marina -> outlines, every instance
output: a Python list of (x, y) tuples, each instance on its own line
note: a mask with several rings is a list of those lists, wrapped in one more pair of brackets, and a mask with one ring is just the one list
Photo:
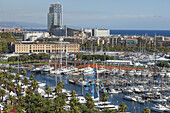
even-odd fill
[[(128, 106), (127, 112), (128, 111), (132, 113), (139, 113), (146, 107), (147, 107), (151, 108), (152, 112), (150, 113), (157, 113), (157, 109), (156, 112), (154, 109), (159, 108), (157, 107), (155, 108), (156, 105), (159, 104), (163, 103), (167, 105), (169, 105), (169, 101), (168, 101), (170, 97), (169, 92), (170, 90), (162, 87), (159, 87), (160, 84), (156, 84), (159, 86), (151, 88), (150, 88), (146, 86), (140, 86), (142, 85), (137, 86), (137, 84), (129, 84), (129, 87), (126, 82), (124, 84), (120, 83), (122, 84), (117, 84), (117, 86), (114, 84), (112, 84), (113, 91), (108, 92), (110, 101), (113, 105), (119, 105), (123, 102), (125, 102), (126, 106), (127, 104)], [(81, 78), (82, 76), (77, 77), (79, 76), (74, 77), (67, 75), (58, 75), (52, 76), (48, 74), (36, 74), (33, 72), (32, 71), (28, 71), (26, 76), (28, 77), (33, 74), (34, 74), (35, 79), (39, 81), (40, 82), (46, 83), (46, 86), (55, 87), (58, 81), (59, 82), (61, 79), (65, 84), (64, 88), (67, 90), (72, 91), (70, 90), (75, 90), (78, 95), (84, 95), (85, 89), (85, 87), (82, 88), (82, 86), (86, 86), (86, 83), (88, 82), (75, 83), (73, 78)], [(123, 80), (123, 78), (116, 78), (118, 81), (119, 79)], [(95, 98), (97, 94), (97, 93), (95, 90)], [(167, 88), (169, 88), (169, 85), (167, 85)], [(157, 92), (162, 92), (160, 93), (155, 93)], [(100, 95), (102, 94), (100, 91)], [(167, 108), (165, 111), (168, 110)], [(83, 80), (81, 79), (80, 79), (81, 81)], [(71, 81), (73, 82), (68, 82)], [(126, 84), (126, 88), (125, 85), (125, 84)], [(106, 88), (107, 90), (107, 85)], [(134, 90), (133, 88), (134, 86)], [(161, 99), (160, 97), (161, 95)]]

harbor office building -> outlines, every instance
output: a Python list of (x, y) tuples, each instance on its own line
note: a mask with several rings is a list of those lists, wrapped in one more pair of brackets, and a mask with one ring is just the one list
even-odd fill
[(24, 42), (20, 43), (18, 42), (14, 42), (11, 47), (12, 47), (12, 52), (17, 53), (23, 54), (36, 53), (56, 53), (54, 52), (58, 53), (62, 51), (63, 52), (71, 53), (72, 52), (78, 52), (79, 50), (79, 46), (81, 45), (77, 44), (76, 44), (68, 42), (64, 42), (50, 43), (51, 42), (45, 43), (29, 42)]

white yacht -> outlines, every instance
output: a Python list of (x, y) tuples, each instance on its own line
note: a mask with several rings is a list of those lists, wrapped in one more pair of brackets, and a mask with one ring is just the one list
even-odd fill
[(157, 103), (164, 103), (168, 100), (164, 99), (153, 99), (152, 102)]
[(160, 104), (157, 104), (159, 105), (155, 105), (154, 107), (151, 107), (151, 111), (153, 111), (157, 112), (162, 113), (170, 111), (170, 109), (167, 108), (167, 107)]
[(40, 71), (44, 68), (42, 67), (37, 67), (31, 71), (36, 72), (42, 72)]
[(55, 68), (53, 67), (48, 66), (50, 65), (47, 65), (43, 66), (41, 74), (42, 73), (51, 73), (51, 71)]
[(78, 96), (77, 99), (78, 97), (78, 102), (82, 104), (86, 104), (86, 100), (84, 96)]
[(127, 94), (132, 93), (134, 92), (130, 89), (125, 88), (122, 92), (125, 94), (129, 93)]
[(129, 75), (132, 76), (134, 76), (136, 72), (136, 70), (134, 69), (130, 71), (129, 70)]
[(145, 99), (144, 101), (141, 97), (137, 96), (139, 97), (136, 97), (138, 103), (143, 104), (145, 103)]
[(141, 70), (137, 70), (135, 74), (137, 76), (141, 76), (142, 72)]
[(76, 84), (79, 86), (85, 86), (87, 83), (87, 81), (81, 80), (79, 80)]
[(41, 87), (45, 87), (46, 83), (38, 82), (38, 86)]
[(111, 109), (118, 110), (118, 107), (120, 106), (116, 105), (112, 105), (111, 102), (107, 101), (105, 102), (95, 102), (95, 108), (100, 110), (101, 111), (102, 111), (106, 108)]
[(112, 88), (107, 92), (110, 94), (116, 94), (120, 93), (120, 91), (116, 91), (116, 90)]
[(102, 73), (106, 71), (106, 69), (104, 68), (99, 68), (97, 71), (97, 73)]
[(136, 98), (131, 96), (126, 95), (122, 98), (126, 100), (135, 101), (136, 102), (137, 101)]
[(85, 68), (84, 67), (84, 71), (83, 74), (86, 75), (92, 75), (94, 73), (93, 68), (89, 67)]

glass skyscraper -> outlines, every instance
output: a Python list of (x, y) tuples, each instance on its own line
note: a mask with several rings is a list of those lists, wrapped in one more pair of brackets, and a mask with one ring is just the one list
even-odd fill
[(49, 33), (57, 36), (66, 36), (67, 32), (66, 32), (67, 30), (65, 29), (67, 29), (65, 25), (63, 25), (63, 9), (61, 4), (59, 3), (55, 4), (51, 4), (50, 9), (49, 7), (48, 20), (48, 29)]

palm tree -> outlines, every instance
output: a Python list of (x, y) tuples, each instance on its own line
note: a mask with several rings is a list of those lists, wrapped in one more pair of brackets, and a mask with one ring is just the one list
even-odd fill
[(6, 67), (3, 67), (3, 72), (7, 71), (6, 70)]
[(8, 84), (8, 82), (5, 78), (3, 81), (3, 85), (4, 85), (3, 87), (5, 90)]
[(86, 101), (86, 105), (90, 110), (94, 108), (94, 101), (92, 97), (91, 97), (89, 93), (87, 93), (85, 97)]
[(59, 81), (58, 86), (61, 86), (59, 87), (64, 88), (64, 82), (63, 81)]
[(125, 103), (121, 103), (119, 106), (119, 112), (125, 112), (127, 108), (127, 105)]
[(15, 100), (15, 96), (11, 95), (9, 95), (9, 98), (11, 102), (11, 106), (14, 100)]
[(4, 82), (5, 79), (3, 74), (0, 74), (0, 85), (5, 83)]
[(3, 89), (1, 89), (0, 93), (2, 100), (1, 98), (1, 102), (3, 102), (3, 98), (6, 94), (6, 91)]
[(17, 87), (15, 87), (15, 91), (18, 97), (20, 96), (22, 88), (20, 85), (17, 85)]
[(4, 76), (7, 78), (8, 77), (8, 73), (7, 72), (3, 72)]
[(18, 83), (21, 79), (20, 75), (19, 77), (19, 72), (16, 72), (15, 77), (15, 79), (17, 83), (18, 85)]
[(19, 96), (18, 100), (18, 104), (21, 106), (23, 102), (24, 101), (22, 96)]
[[(108, 96), (105, 91), (101, 96), (101, 100), (102, 102), (106, 102), (108, 100)], [(104, 107), (105, 109), (105, 106)]]
[(69, 104), (70, 105), (70, 109), (73, 110), (74, 108), (78, 103), (78, 99), (76, 97), (76, 92), (73, 90), (72, 89), (71, 96), (72, 97)]
[(12, 73), (13, 69), (10, 65), (9, 70), (10, 73), (11, 71)]
[(55, 93), (58, 97), (62, 92), (62, 89), (58, 84), (55, 89)]
[(73, 90), (72, 89), (71, 96), (72, 98), (76, 97), (76, 92)]
[(14, 75), (10, 75), (12, 74), (8, 75), (8, 80), (10, 81), (14, 79)]
[(48, 94), (48, 99), (51, 92), (51, 89), (48, 85), (45, 90), (46, 94)]
[(31, 75), (30, 78), (31, 81), (35, 80), (34, 79), (34, 75)]
[(31, 84), (31, 86), (33, 90), (33, 92), (37, 89), (38, 85), (38, 82), (35, 80), (33, 80)]
[(152, 111), (147, 107), (143, 109), (142, 113), (150, 113)]
[(116, 111), (112, 109), (107, 108), (105, 111), (105, 113), (116, 113)]
[(67, 98), (65, 93), (61, 93), (54, 99), (53, 103), (54, 101), (55, 111), (58, 112), (62, 112), (63, 108), (66, 104), (66, 102)]
[(25, 76), (23, 82), (24, 85), (28, 85), (29, 81)]
[(108, 100), (108, 96), (105, 91), (101, 96), (101, 100), (102, 102), (106, 102)]
[(22, 70), (21, 73), (22, 75), (26, 76), (27, 72), (26, 70)]
[(72, 110), (71, 109), (70, 113), (81, 113), (78, 106), (74, 106)]
[(8, 82), (7, 88), (9, 92), (10, 93), (13, 89), (14, 83), (10, 82)]

